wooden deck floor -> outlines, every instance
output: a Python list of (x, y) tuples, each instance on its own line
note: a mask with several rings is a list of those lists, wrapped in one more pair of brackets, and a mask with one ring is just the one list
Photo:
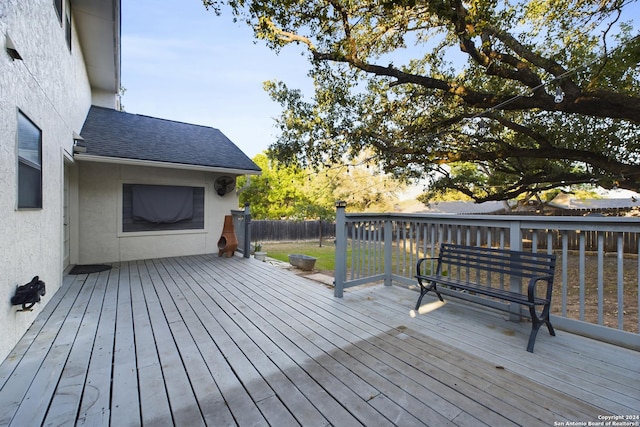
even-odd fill
[(398, 287), (373, 286), (348, 290), (343, 299), (336, 299), (329, 288), (285, 270), (251, 259), (198, 256), (122, 263), (103, 273), (65, 277), (65, 285), (54, 297), (0, 368), (0, 425), (22, 426), (99, 425), (324, 426), (449, 425), (472, 426), (552, 426), (560, 423), (598, 421), (601, 416), (614, 415), (631, 416), (640, 414), (640, 354), (559, 331), (555, 338), (541, 330), (533, 354), (525, 352), (529, 325), (503, 321), (502, 317), (478, 307), (451, 302), (431, 312), (413, 317), (408, 315), (418, 296), (415, 292)]

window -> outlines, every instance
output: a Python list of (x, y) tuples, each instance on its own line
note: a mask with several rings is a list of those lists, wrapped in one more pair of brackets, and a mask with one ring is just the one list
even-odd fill
[(42, 139), (41, 130), (19, 111), (18, 118), (18, 209), (33, 208), (42, 208)]
[(68, 49), (71, 50), (72, 42), (71, 38), (72, 34), (71, 23), (71, 9), (70, 0), (65, 0), (65, 20), (64, 25), (66, 42), (67, 42)]
[(69, 50), (71, 50), (72, 42), (71, 14), (71, 7), (70, 0), (53, 0), (54, 7), (59, 20), (64, 30), (66, 42)]
[(186, 230), (204, 230), (204, 187), (130, 184), (123, 184), (122, 227), (122, 232), (161, 231)]
[(62, 22), (62, 12), (63, 0), (53, 0), (54, 5), (59, 21)]

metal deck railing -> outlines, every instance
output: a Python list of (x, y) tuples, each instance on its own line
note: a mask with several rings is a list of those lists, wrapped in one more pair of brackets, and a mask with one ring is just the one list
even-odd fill
[[(640, 286), (640, 219), (620, 217), (559, 217), (484, 215), (386, 214), (346, 214), (344, 204), (337, 204), (335, 296), (341, 297), (345, 288), (379, 281), (385, 284), (415, 285), (415, 269), (418, 258), (437, 255), (439, 244), (443, 242), (558, 254), (557, 275), (554, 286), (553, 324), (558, 328), (640, 350), (639, 290)], [(488, 305), (503, 308), (488, 300)], [(469, 295), (458, 295), (464, 298), (475, 299)]]

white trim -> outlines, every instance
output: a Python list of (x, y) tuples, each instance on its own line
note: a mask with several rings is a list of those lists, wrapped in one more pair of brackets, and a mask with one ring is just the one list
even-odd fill
[[(70, 213), (71, 209), (70, 180), (71, 168), (73, 164), (73, 160), (68, 157), (68, 153), (62, 147), (62, 154), (61, 189), (60, 203), (61, 221), (61, 238), (62, 246), (61, 250), (62, 268), (63, 270), (71, 264), (71, 228)], [(68, 245), (68, 254), (65, 245), (65, 228), (67, 229), (69, 234)], [(65, 218), (65, 204), (66, 206), (68, 215)], [(65, 199), (65, 189), (67, 190), (66, 195)]]
[[(159, 236), (176, 235), (199, 234), (208, 234), (206, 229), (195, 229), (173, 230), (146, 231), (130, 232), (121, 232), (121, 224), (117, 237), (120, 238), (141, 237), (148, 236)], [(120, 224), (122, 223), (121, 215), (119, 219)]]
[(62, 147), (62, 153), (63, 159), (64, 161), (69, 163), (70, 164), (75, 164), (73, 155), (66, 149), (67, 148)]
[(197, 165), (175, 163), (155, 161), (134, 159), (111, 157), (91, 155), (76, 153), (73, 157), (79, 161), (85, 161), (116, 164), (138, 166), (156, 167), (160, 168), (190, 170), (211, 172), (242, 175), (261, 175), (261, 171), (230, 168), (216, 167)]

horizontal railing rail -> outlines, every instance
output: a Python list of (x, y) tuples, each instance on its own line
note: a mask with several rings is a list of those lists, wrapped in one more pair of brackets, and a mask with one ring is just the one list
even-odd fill
[[(340, 298), (346, 288), (369, 283), (397, 284), (416, 288), (415, 271), (417, 260), (425, 256), (436, 256), (441, 242), (557, 254), (557, 261), (551, 322), (558, 328), (640, 350), (639, 290), (640, 286), (640, 219), (621, 217), (572, 217), (481, 215), (391, 214), (346, 214), (344, 205), (338, 203), (336, 215), (336, 244), (335, 295)], [(511, 307), (488, 300), (482, 302), (492, 307), (511, 311), (514, 316), (523, 314), (519, 307)], [(457, 295), (463, 298), (478, 299), (472, 295)]]

